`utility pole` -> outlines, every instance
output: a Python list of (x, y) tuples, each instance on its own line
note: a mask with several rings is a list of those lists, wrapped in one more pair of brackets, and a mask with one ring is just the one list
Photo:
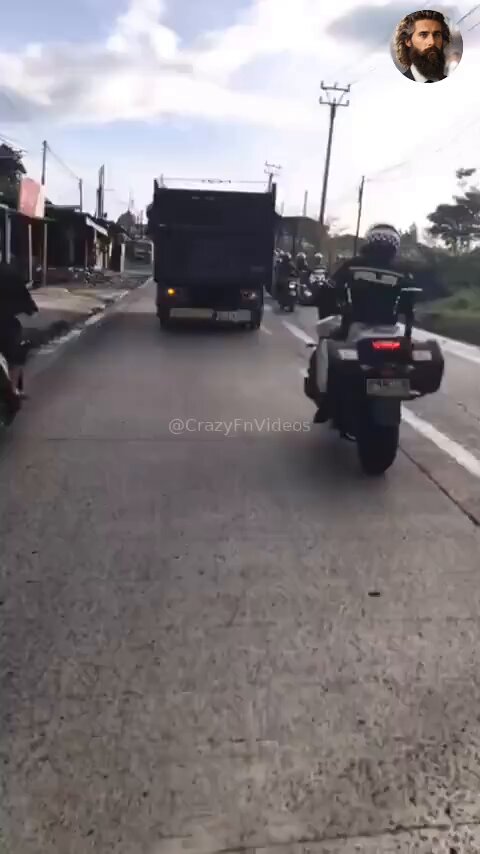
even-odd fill
[(45, 187), (46, 181), (46, 172), (48, 143), (45, 139), (42, 144), (42, 172), (41, 183), (42, 187)]
[[(42, 286), (46, 286), (48, 277), (47, 273), (48, 269), (48, 224), (44, 220), (43, 229), (42, 263)], [(48, 144), (45, 139), (42, 144), (42, 169), (41, 184), (44, 197), (44, 205), (45, 203), (46, 170)]]
[(265, 174), (267, 174), (269, 178), (268, 187), (268, 192), (272, 192), (273, 186), (273, 181), (274, 177), (278, 176), (278, 175), (282, 168), (280, 165), (269, 164), (268, 162), (265, 162)]
[(360, 228), (361, 216), (362, 212), (363, 198), (365, 179), (365, 176), (362, 176), (361, 182), (359, 187), (358, 202), (358, 208), (357, 225), (355, 238), (354, 245), (354, 254), (356, 257)]
[(308, 190), (306, 190), (305, 193), (304, 198), (303, 213), (303, 217), (307, 217), (308, 203)]
[[(321, 205), (319, 219), (322, 230), (324, 225), (326, 201), (329, 173), (334, 124), (337, 110), (339, 106), (345, 107), (349, 106), (349, 101), (342, 103), (343, 95), (350, 92), (350, 85), (346, 88), (338, 87), (336, 82), (333, 86), (325, 86), (322, 80), (321, 87), (322, 90), (328, 94), (325, 100), (322, 95), (319, 100), (320, 105), (328, 105), (330, 109), (330, 121), (323, 182)], [(342, 93), (338, 99), (335, 95), (331, 98), (330, 93), (338, 93)]]
[(78, 183), (79, 193), (80, 211), (83, 212), (83, 180), (79, 178)]
[(104, 203), (105, 181), (105, 166), (101, 165), (99, 172), (99, 180), (97, 192), (97, 209), (96, 214), (98, 218), (102, 218), (104, 215)]

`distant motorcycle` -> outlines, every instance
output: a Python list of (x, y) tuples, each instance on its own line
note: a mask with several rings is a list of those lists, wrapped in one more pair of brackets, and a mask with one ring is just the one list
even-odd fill
[[(315, 419), (317, 423), (330, 422), (343, 438), (356, 441), (361, 464), (365, 472), (372, 475), (382, 474), (393, 464), (398, 450), (402, 401), (409, 401), (438, 391), (443, 377), (444, 361), (439, 345), (435, 340), (420, 342), (412, 341), (415, 288), (406, 288), (402, 293), (406, 318), (405, 328), (398, 324), (381, 328), (353, 322), (345, 339), (341, 340), (338, 335), (338, 318), (330, 318), (318, 324), (319, 344), (304, 384), (305, 395), (320, 407)], [(327, 388), (327, 408), (322, 411), (322, 397), (320, 389)]]
[(299, 284), (298, 279), (291, 278), (285, 283), (278, 287), (277, 300), (280, 309), (284, 311), (294, 312), (296, 304), (298, 300), (298, 294)]

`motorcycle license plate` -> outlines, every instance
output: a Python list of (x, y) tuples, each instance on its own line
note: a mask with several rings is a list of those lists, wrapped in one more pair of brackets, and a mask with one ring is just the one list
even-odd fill
[(403, 398), (408, 398), (411, 392), (409, 379), (401, 378), (380, 378), (378, 379), (367, 379), (367, 395), (374, 397)]

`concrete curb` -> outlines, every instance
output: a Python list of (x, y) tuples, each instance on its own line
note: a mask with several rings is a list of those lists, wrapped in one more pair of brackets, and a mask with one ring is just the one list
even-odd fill
[(96, 317), (100, 320), (99, 315), (103, 315), (133, 294), (141, 287), (147, 285), (151, 280), (150, 276), (146, 280), (142, 280), (127, 290), (123, 290), (117, 295), (113, 294), (102, 300), (102, 304), (95, 307), (85, 314), (81, 314), (77, 311), (73, 312), (52, 309), (52, 313), (58, 316), (44, 327), (24, 326), (24, 338), (29, 341), (29, 353), (33, 354), (41, 348), (64, 337), (70, 332), (87, 328), (92, 318)]

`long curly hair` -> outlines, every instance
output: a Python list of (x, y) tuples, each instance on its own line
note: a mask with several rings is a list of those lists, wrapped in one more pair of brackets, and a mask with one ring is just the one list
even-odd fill
[(410, 40), (414, 32), (417, 21), (427, 19), (439, 22), (442, 26), (442, 32), (444, 44), (448, 44), (451, 40), (451, 36), (449, 28), (442, 13), (431, 10), (420, 10), (405, 16), (398, 25), (396, 29), (394, 42), (397, 59), (402, 66), (406, 67), (410, 67), (409, 48), (406, 44), (407, 40)]

